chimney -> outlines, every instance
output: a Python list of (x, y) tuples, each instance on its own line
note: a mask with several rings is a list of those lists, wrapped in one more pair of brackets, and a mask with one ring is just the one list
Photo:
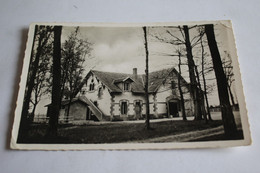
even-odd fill
[(133, 68), (133, 73), (134, 79), (137, 79), (137, 68)]

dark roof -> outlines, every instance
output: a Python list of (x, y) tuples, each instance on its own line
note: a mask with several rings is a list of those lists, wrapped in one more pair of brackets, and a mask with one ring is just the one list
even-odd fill
[(160, 86), (163, 82), (168, 76), (173, 69), (174, 68), (167, 68), (169, 69), (165, 69), (157, 71), (156, 71), (149, 73), (149, 91), (155, 92)]
[(118, 83), (127, 81), (128, 80), (135, 81), (129, 77), (125, 77), (127, 78), (123, 78), (114, 80), (114, 83)]
[[(127, 79), (131, 79), (133, 82), (131, 85), (131, 91), (135, 93), (144, 93), (144, 87), (145, 75), (143, 74), (135, 76), (132, 74), (119, 73), (109, 72), (105, 72), (101, 71), (91, 70), (87, 75), (84, 80), (83, 83), (85, 83), (85, 82), (90, 75), (93, 74), (111, 91), (109, 92), (121, 93), (122, 91), (115, 83), (127, 80)], [(166, 68), (168, 69), (164, 69), (157, 71), (156, 71), (149, 73), (149, 93), (152, 93), (157, 91), (157, 90), (171, 72), (174, 72), (178, 77), (179, 73), (176, 70), (175, 68)], [(188, 83), (181, 77), (182, 82), (183, 82), (188, 85)], [(82, 83), (81, 87), (84, 85)]]
[[(85, 104), (87, 104), (86, 99), (85, 101), (85, 97), (81, 96), (80, 97), (74, 98), (72, 99), (71, 103), (77, 102), (77, 101), (81, 102)], [(64, 106), (68, 104), (69, 104), (69, 100), (63, 100), (61, 103), (62, 106)], [(45, 107), (52, 105), (50, 104), (52, 103), (45, 105)]]
[(143, 87), (142, 76), (141, 75), (137, 75), (137, 76), (135, 79), (134, 75), (130, 74), (118, 73), (109, 72), (105, 72), (93, 70), (91, 70), (90, 73), (93, 73), (104, 85), (108, 87), (111, 92), (116, 92), (120, 93), (123, 91), (113, 82), (117, 81), (115, 82), (122, 80), (122, 81), (128, 78), (129, 78), (134, 81), (133, 82), (131, 85), (131, 88), (132, 92), (139, 93), (143, 93), (144, 91)]
[(187, 85), (189, 85), (186, 81), (178, 72), (175, 68), (166, 68), (168, 69), (164, 69), (157, 71), (156, 71), (149, 73), (149, 92), (156, 92), (157, 90), (170, 74), (172, 72), (176, 74), (176, 76), (180, 75), (181, 82)]

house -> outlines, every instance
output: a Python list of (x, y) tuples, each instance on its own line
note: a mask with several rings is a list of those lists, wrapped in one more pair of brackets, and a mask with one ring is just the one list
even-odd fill
[[(101, 121), (122, 120), (129, 120), (144, 119), (146, 112), (145, 106), (146, 104), (144, 87), (145, 75), (143, 74), (137, 74), (137, 70), (135, 67), (132, 74), (119, 73), (90, 70), (81, 84), (76, 94), (76, 98), (71, 102), (69, 117), (66, 117), (68, 109), (68, 101), (63, 101), (60, 113), (60, 119), (66, 119), (70, 122), (73, 122), (83, 120), (97, 120)], [(182, 116), (182, 112), (185, 111), (187, 116), (193, 116), (193, 102), (189, 90), (190, 85), (180, 76), (180, 82), (185, 102), (185, 110), (182, 110), (180, 104), (180, 96), (178, 88), (178, 78), (179, 74), (174, 67), (149, 73), (149, 84), (148, 91), (149, 95), (150, 113), (151, 118), (156, 118), (177, 117)]]
[[(135, 67), (132, 74), (116, 73), (91, 70), (86, 76), (77, 94), (77, 97), (82, 97), (89, 102), (87, 109), (89, 114), (93, 113), (100, 120), (109, 120), (118, 119), (127, 120), (144, 118), (142, 117), (146, 114), (145, 107), (146, 102), (145, 99), (144, 85), (145, 75), (138, 75)], [(181, 76), (181, 85), (185, 101), (185, 110), (181, 110), (178, 86), (178, 73), (175, 68), (169, 68), (149, 73), (149, 90), (148, 88), (149, 95), (150, 113), (153, 118), (172, 117), (182, 116), (182, 111), (185, 111), (187, 116), (193, 116), (193, 103), (189, 91), (189, 85)]]

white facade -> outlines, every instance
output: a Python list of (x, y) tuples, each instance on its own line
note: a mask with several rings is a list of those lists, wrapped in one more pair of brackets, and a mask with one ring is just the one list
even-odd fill
[[(124, 119), (135, 119), (146, 114), (146, 107), (145, 96), (143, 92), (138, 94), (131, 91), (131, 82), (134, 81), (127, 82), (130, 84), (128, 90), (124, 90), (124, 82), (120, 82), (115, 85), (123, 92), (111, 92), (110, 88), (97, 78), (94, 73), (91, 73), (85, 81), (85, 82), (77, 96), (84, 96), (96, 105), (97, 108), (106, 116), (110, 117), (110, 119), (114, 117), (118, 117)], [(150, 115), (156, 118), (165, 117), (169, 117), (174, 116), (169, 112), (175, 111), (177, 116), (182, 116), (182, 111), (179, 104), (180, 100), (180, 96), (179, 91), (177, 86), (173, 89), (171, 85), (172, 81), (177, 84), (177, 77), (174, 73), (170, 77), (168, 76), (164, 82), (160, 84), (155, 92), (149, 94), (150, 110)], [(185, 101), (185, 111), (187, 116), (192, 115), (193, 105), (187, 86), (183, 85), (182, 88)], [(140, 105), (140, 109), (139, 114), (136, 107)], [(174, 110), (170, 110), (170, 106), (174, 106)]]
[[(104, 115), (109, 116), (111, 115), (110, 108), (111, 102), (111, 98), (112, 98), (109, 92), (107, 87), (103, 85), (102, 84), (93, 74), (92, 76), (88, 78), (78, 95), (79, 96), (84, 96), (86, 97), (92, 102), (101, 110)], [(90, 85), (93, 85), (94, 83), (94, 87), (90, 89)]]

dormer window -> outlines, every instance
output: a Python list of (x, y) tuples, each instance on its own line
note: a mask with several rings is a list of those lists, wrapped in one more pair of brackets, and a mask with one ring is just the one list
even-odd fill
[(124, 89), (123, 87), (124, 91), (130, 91), (130, 83), (124, 83)]

